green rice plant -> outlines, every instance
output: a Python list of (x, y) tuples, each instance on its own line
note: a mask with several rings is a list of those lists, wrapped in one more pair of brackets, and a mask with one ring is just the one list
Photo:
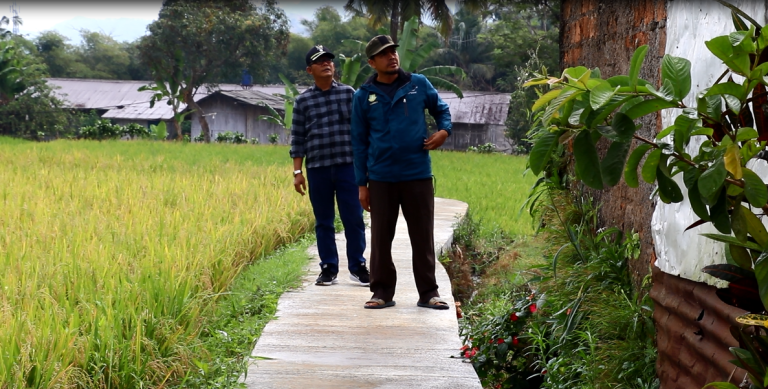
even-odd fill
[(285, 147), (256, 147), (239, 150), (237, 146), (135, 141), (25, 143), (0, 138), (0, 225), (0, 339), (0, 387), (54, 388), (59, 387), (88, 388), (167, 387), (185, 380), (211, 357), (201, 341), (201, 328), (240, 271), (253, 261), (309, 231), (313, 220), (309, 202), (293, 193)]
[(460, 200), (468, 203), (470, 210), (475, 218), (482, 226), (481, 236), (498, 229), (513, 237), (529, 235), (534, 232), (532, 218), (526, 214), (520, 214), (519, 210), (526, 200), (528, 194), (536, 179), (533, 175), (524, 175), (526, 168), (526, 158), (522, 156), (513, 156), (500, 154), (461, 153), (444, 151), (431, 153), (433, 173), (436, 180), (436, 196)]

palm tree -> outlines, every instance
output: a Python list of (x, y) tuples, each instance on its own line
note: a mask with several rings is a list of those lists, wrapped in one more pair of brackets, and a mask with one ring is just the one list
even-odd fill
[[(7, 16), (2, 16), (0, 19), (0, 39), (6, 39), (10, 37), (13, 31), (7, 28), (10, 25), (11, 21)], [(22, 19), (18, 15), (14, 16), (12, 21), (14, 25), (22, 25)]]
[[(434, 22), (436, 30), (446, 39), (450, 36), (453, 26), (453, 18), (445, 0), (347, 0), (345, 10), (359, 16), (368, 17), (371, 27), (378, 28), (385, 25), (388, 19), (390, 25), (389, 29), (390, 35), (394, 41), (398, 42), (398, 33), (403, 30), (405, 22), (415, 16), (421, 23), (425, 15)], [(488, 0), (457, 0), (456, 3), (473, 11), (486, 7)]]

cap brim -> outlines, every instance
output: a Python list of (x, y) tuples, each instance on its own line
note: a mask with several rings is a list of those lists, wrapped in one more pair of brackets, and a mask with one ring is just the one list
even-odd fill
[(368, 56), (371, 58), (378, 54), (385, 49), (389, 47), (399, 47), (399, 45), (394, 43), (390, 43), (385, 45), (380, 48), (375, 52)]
[(320, 57), (327, 56), (331, 58), (331, 59), (335, 58), (335, 55), (333, 53), (329, 52), (318, 52), (310, 57), (311, 61), (314, 61), (320, 58)]

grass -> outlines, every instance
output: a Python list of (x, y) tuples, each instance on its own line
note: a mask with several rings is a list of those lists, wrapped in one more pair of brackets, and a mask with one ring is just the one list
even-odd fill
[[(293, 193), (286, 147), (177, 144), (154, 142), (75, 142), (29, 143), (0, 138), (0, 183), (0, 227), (5, 233), (0, 239), (0, 360), (0, 388), (87, 387), (111, 388), (168, 386), (186, 379), (210, 361), (204, 342), (206, 323), (220, 308), (216, 304), (228, 290), (234, 278), (250, 263), (309, 231), (312, 219), (308, 200)], [(263, 281), (277, 276), (278, 267), (263, 268)]]
[(443, 151), (431, 153), (433, 172), (436, 178), (436, 196), (460, 200), (468, 203), (471, 214), (480, 225), (482, 235), (492, 234), (499, 230), (512, 237), (519, 237), (534, 234), (534, 227), (531, 217), (524, 211), (521, 215), (519, 211), (536, 179), (532, 174), (524, 175), (527, 157), (498, 154), (464, 153)]

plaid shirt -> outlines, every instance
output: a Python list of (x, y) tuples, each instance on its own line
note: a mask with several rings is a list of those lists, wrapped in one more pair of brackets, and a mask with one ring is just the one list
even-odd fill
[(291, 133), (291, 144), (290, 157), (295, 158), (306, 158), (306, 167), (311, 168), (328, 166), (353, 162), (353, 157), (351, 139), (351, 111), (352, 99), (355, 91), (352, 87), (333, 81), (330, 90), (323, 91), (315, 85), (302, 92), (295, 100)]

